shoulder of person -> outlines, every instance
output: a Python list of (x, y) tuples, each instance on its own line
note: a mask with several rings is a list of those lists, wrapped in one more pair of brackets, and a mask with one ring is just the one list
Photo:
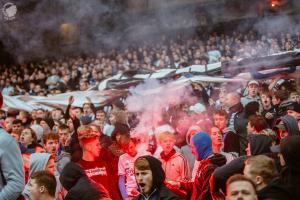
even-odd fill
[(162, 185), (160, 189), (159, 194), (160, 199), (165, 200), (179, 200), (179, 197), (168, 188), (166, 186)]
[(71, 158), (71, 154), (67, 152), (63, 152), (65, 151), (61, 152), (61, 154), (57, 156), (55, 160), (57, 161), (61, 160), (65, 158)]
[(16, 145), (17, 146), (18, 146), (14, 138), (2, 128), (0, 128), (0, 149), (5, 149), (10, 148), (13, 146), (10, 144), (15, 143)]

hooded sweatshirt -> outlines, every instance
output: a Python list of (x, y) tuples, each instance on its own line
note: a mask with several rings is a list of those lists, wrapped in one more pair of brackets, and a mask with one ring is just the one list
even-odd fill
[(256, 134), (252, 134), (250, 135), (249, 136), (249, 141), (251, 153), (252, 156), (257, 155), (268, 153), (271, 153), (270, 148), (272, 144), (272, 140), (269, 136)]
[(68, 200), (72, 199), (83, 200), (98, 200), (101, 198), (105, 197), (109, 197), (108, 194), (107, 190), (100, 184), (95, 182), (88, 178), (82, 168), (77, 164), (73, 162), (69, 162), (64, 168), (59, 179), (62, 185), (68, 192), (65, 198), (63, 199)]
[[(49, 160), (51, 156), (51, 154), (45, 153), (34, 153), (30, 155), (29, 163), (30, 167), (29, 168), (29, 177), (31, 177), (32, 174), (38, 171), (42, 171), (45, 170), (46, 167)], [(29, 178), (28, 182), (25, 186), (25, 188), (22, 194), (26, 200), (29, 200), (29, 195), (28, 184), (30, 180), (30, 178)]]
[(288, 136), (281, 141), (280, 145), (281, 153), (285, 161), (286, 165), (284, 169), (282, 170), (281, 175), (283, 182), (288, 188), (289, 191), (292, 195), (293, 199), (300, 199), (300, 192), (299, 188), (300, 182), (300, 136)]
[(192, 141), (196, 149), (197, 153), (196, 160), (200, 161), (205, 159), (209, 157), (209, 156), (213, 154), (212, 146), (212, 142), (210, 137), (207, 133), (203, 132), (200, 132), (193, 136)]
[[(186, 142), (187, 144), (181, 147), (180, 151), (186, 159), (188, 163), (189, 167), (189, 171), (192, 172), (194, 167), (195, 162), (195, 158), (191, 151), (190, 147), (189, 147), (191, 136), (194, 130), (195, 131), (202, 129), (198, 126), (191, 126), (188, 131), (186, 135)], [(191, 174), (190, 172), (190, 177), (188, 178), (191, 178)]]
[(284, 125), (286, 128), (288, 132), (288, 135), (291, 136), (296, 135), (300, 135), (299, 130), (298, 123), (295, 118), (289, 115), (286, 115), (281, 118), (282, 122), (283, 120)]
[(276, 178), (270, 182), (267, 186), (262, 189), (256, 192), (259, 200), (273, 200), (271, 199), (278, 200), (291, 200), (292, 198), (292, 196), (284, 185), (281, 183), (279, 178)]
[(167, 155), (166, 156), (163, 150), (158, 158), (162, 163), (162, 166), (166, 175), (166, 179), (168, 180), (177, 181), (185, 181), (190, 179), (190, 173), (188, 164), (186, 158), (180, 153), (175, 151), (175, 149), (171, 149), (173, 150)]
[(212, 174), (215, 169), (225, 164), (226, 163), (226, 159), (223, 155), (219, 154), (214, 154), (212, 150), (212, 142), (208, 134), (204, 132), (200, 132), (193, 136), (192, 141), (196, 149), (197, 153), (196, 159), (200, 162), (194, 182), (180, 182), (180, 188), (186, 191), (188, 196), (190, 200), (194, 200), (201, 199), (203, 200), (212, 199), (210, 192), (210, 188), (209, 181)]
[[(244, 167), (244, 163), (248, 156), (242, 156), (219, 168), (215, 170), (215, 171), (211, 180), (212, 192), (217, 193), (221, 188), (225, 193), (226, 183), (227, 179), (231, 176), (235, 174), (242, 174), (243, 172)], [(253, 134), (249, 135), (249, 140), (251, 153), (253, 156), (256, 155), (266, 154), (270, 153), (270, 148), (272, 144), (272, 140), (268, 136), (264, 135)]]
[(150, 170), (152, 171), (152, 183), (151, 194), (147, 199), (142, 193), (133, 199), (138, 200), (147, 200), (145, 199), (154, 200), (179, 200), (179, 198), (171, 191), (164, 185), (165, 178), (165, 174), (162, 168), (162, 166), (161, 162), (157, 159), (151, 156), (141, 156), (144, 158), (148, 161), (150, 166)]

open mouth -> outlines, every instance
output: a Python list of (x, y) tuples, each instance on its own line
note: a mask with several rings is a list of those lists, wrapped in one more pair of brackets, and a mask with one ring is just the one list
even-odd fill
[(146, 184), (144, 183), (139, 183), (139, 185), (141, 188), (145, 187)]

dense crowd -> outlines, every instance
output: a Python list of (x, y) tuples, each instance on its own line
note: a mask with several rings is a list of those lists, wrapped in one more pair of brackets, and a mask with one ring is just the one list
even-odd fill
[(54, 94), (77, 90), (85, 90), (90, 87), (94, 86), (102, 80), (127, 70), (147, 69), (151, 71), (164, 68), (181, 68), (191, 65), (204, 64), (234, 60), (240, 58), (270, 55), (279, 52), (292, 50), (300, 47), (300, 33), (293, 30), (279, 35), (271, 32), (265, 34), (261, 34), (250, 30), (247, 33), (235, 31), (225, 34), (214, 33), (197, 35), (191, 38), (181, 36), (173, 37), (164, 36), (160, 39), (153, 41), (145, 41), (120, 49), (108, 49), (95, 52), (94, 56), (90, 55), (86, 56), (54, 60), (43, 60), (39, 62), (32, 62), (11, 66), (1, 66), (0, 87), (4, 95), (17, 95), (22, 94), (44, 96), (48, 94)]
[[(191, 84), (192, 93), (196, 100), (183, 102), (179, 105), (170, 105), (164, 109), (158, 126), (148, 131), (147, 138), (132, 133), (140, 122), (139, 113), (129, 112), (122, 99), (116, 99), (107, 107), (95, 107), (88, 97), (82, 107), (73, 106), (74, 96), (69, 96), (67, 109), (58, 108), (48, 111), (41, 108), (28, 112), (21, 110), (12, 112), (0, 110), (1, 125), (0, 134), (0, 199), (10, 200), (17, 199), (35, 200), (62, 199), (71, 200), (128, 199), (193, 199), (247, 199), (300, 199), (299, 187), (300, 173), (300, 94), (297, 90), (296, 80), (279, 77), (267, 80), (251, 80), (245, 86), (234, 83), (217, 83), (195, 82)], [(271, 33), (263, 35), (250, 31), (244, 34), (234, 32), (229, 35), (216, 33), (191, 39), (162, 39), (156, 43), (139, 45), (122, 50), (111, 50), (99, 53), (95, 57), (71, 58), (54, 61), (45, 60), (39, 63), (29, 63), (2, 69), (1, 80), (2, 94), (14, 95), (19, 94), (44, 95), (76, 90), (84, 90), (121, 71), (140, 68), (151, 70), (163, 68), (179, 68), (194, 64), (203, 64), (240, 58), (267, 55), (300, 47), (300, 34), (283, 34), (276, 36)], [(217, 50), (221, 55), (215, 60), (211, 60), (210, 52)]]

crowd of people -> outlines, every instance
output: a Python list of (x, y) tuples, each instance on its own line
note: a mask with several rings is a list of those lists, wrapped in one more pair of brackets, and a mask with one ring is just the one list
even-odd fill
[(221, 34), (215, 33), (202, 33), (193, 37), (181, 36), (173, 37), (166, 35), (154, 41), (143, 41), (121, 49), (108, 49), (99, 51), (93, 55), (53, 60), (47, 59), (39, 61), (26, 63), (10, 66), (1, 66), (0, 87), (4, 95), (33, 95), (44, 96), (50, 94), (54, 94), (63, 93), (68, 91), (83, 90), (96, 85), (104, 79), (125, 71), (130, 70), (144, 69), (151, 71), (166, 68), (180, 68), (192, 65), (203, 65), (211, 63), (235, 60), (239, 58), (268, 55), (284, 51), (292, 50), (300, 47), (300, 32), (293, 30), (280, 34), (269, 32), (263, 34), (251, 30), (247, 32), (235, 31)]
[[(159, 125), (149, 132), (148, 138), (135, 137), (131, 134), (139, 123), (138, 113), (129, 112), (122, 99), (115, 99), (108, 108), (96, 107), (88, 97), (82, 107), (73, 106), (74, 96), (69, 96), (67, 109), (57, 108), (50, 111), (41, 108), (28, 112), (21, 110), (11, 112), (0, 109), (0, 199), (7, 200), (21, 199), (32, 200), (74, 199), (91, 200), (108, 199), (119, 200), (189, 199), (193, 200), (244, 199), (258, 200), (277, 199), (300, 199), (299, 187), (300, 173), (300, 96), (296, 80), (278, 77), (267, 80), (251, 80), (247, 84), (194, 82), (191, 86), (197, 101), (188, 101), (164, 108)], [(194, 64), (204, 64), (241, 58), (266, 55), (294, 49), (300, 47), (300, 33), (276, 35), (270, 32), (266, 36), (250, 31), (246, 33), (212, 34), (191, 39), (176, 38), (172, 39), (163, 38), (156, 43), (142, 44), (122, 50), (114, 49), (98, 53), (96, 57), (72, 58), (53, 61), (48, 60), (2, 68), (0, 83), (2, 94), (9, 95), (21, 94), (42, 96), (77, 90), (83, 91), (104, 79), (125, 70), (141, 68), (151, 70), (166, 68), (180, 68)], [(210, 56), (212, 51), (221, 53), (216, 57)]]
[[(295, 89), (295, 80), (287, 80), (279, 79), (275, 84), (267, 85), (262, 81), (250, 80), (245, 88), (241, 88), (229, 82), (216, 85), (213, 89), (209, 84), (193, 83), (194, 95), (198, 97), (196, 102), (186, 102), (165, 108), (160, 125), (155, 128), (153, 137), (146, 139), (132, 136), (131, 133), (139, 122), (136, 113), (129, 112), (121, 99), (113, 100), (110, 111), (101, 107), (95, 107), (88, 97), (82, 107), (73, 106), (74, 97), (70, 96), (68, 106), (65, 110), (58, 108), (49, 111), (41, 109), (34, 110), (30, 113), (25, 111), (13, 112), (1, 111), (2, 128), (0, 136), (1, 184), (0, 199), (24, 199), (28, 200), (47, 199), (138, 199), (238, 199), (242, 196), (247, 196), (251, 199), (299, 199), (300, 195), (297, 189), (299, 184), (300, 132), (300, 95)], [(195, 115), (193, 122), (181, 119), (183, 113), (187, 114), (183, 118)], [(201, 110), (189, 109), (200, 103), (205, 108)]]

